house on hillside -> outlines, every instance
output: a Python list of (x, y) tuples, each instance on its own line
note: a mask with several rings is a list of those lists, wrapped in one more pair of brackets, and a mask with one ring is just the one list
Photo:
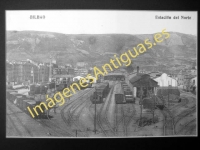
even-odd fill
[(197, 69), (193, 68), (191, 70), (191, 75), (197, 75)]
[(177, 74), (177, 78), (178, 86), (179, 86), (183, 87), (185, 80), (185, 76), (187, 73), (187, 72), (182, 70)]
[(195, 80), (198, 80), (194, 77), (196, 76), (190, 75), (185, 75), (183, 87), (184, 90), (188, 91), (192, 91), (193, 89), (192, 90), (193, 86), (193, 83), (196, 88), (195, 83), (196, 82), (198, 82)]
[(197, 88), (197, 77), (195, 77), (191, 79), (190, 82), (190, 91), (196, 94), (197, 90), (196, 92)]
[(169, 76), (177, 80), (178, 83), (178, 75), (180, 71), (181, 70), (174, 70), (170, 72)]

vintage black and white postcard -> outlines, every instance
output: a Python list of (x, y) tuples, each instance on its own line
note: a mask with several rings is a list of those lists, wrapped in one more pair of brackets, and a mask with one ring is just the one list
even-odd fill
[(102, 138), (115, 137), (166, 137), (197, 136), (197, 45), (197, 11), (159, 11), (91, 10), (6, 10), (6, 137), (35, 138), (41, 137), (50, 138), (88, 138), (95, 137)]

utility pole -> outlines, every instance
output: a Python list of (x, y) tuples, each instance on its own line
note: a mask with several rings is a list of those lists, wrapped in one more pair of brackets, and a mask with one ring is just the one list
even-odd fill
[(155, 105), (155, 98), (156, 98), (155, 94), (151, 94), (155, 96), (154, 99), (152, 96), (153, 100), (153, 124), (154, 122), (154, 117)]
[(94, 122), (95, 120), (94, 126), (95, 124), (94, 128), (95, 132), (96, 135), (96, 99), (95, 101), (95, 117)]
[(169, 80), (168, 82), (168, 110), (169, 108)]
[[(96, 97), (98, 97), (97, 93), (96, 93), (95, 98), (95, 109), (94, 122), (94, 131), (96, 135)], [(96, 91), (96, 87), (95, 86), (95, 91)]]
[(50, 62), (49, 75), (49, 79), (51, 79), (51, 60), (52, 58), (50, 54)]
[(140, 106), (141, 110), (140, 117), (141, 127), (143, 125), (142, 116), (142, 98), (143, 92), (142, 91), (142, 87), (140, 87)]
[(38, 65), (38, 81), (39, 83), (40, 73), (40, 67)]

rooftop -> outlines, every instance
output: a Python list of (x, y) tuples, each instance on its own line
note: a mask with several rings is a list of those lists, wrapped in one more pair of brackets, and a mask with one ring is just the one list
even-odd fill
[(139, 73), (133, 77), (129, 80), (131, 84), (135, 87), (156, 87), (158, 86), (157, 82), (150, 78), (150, 75), (146, 74)]

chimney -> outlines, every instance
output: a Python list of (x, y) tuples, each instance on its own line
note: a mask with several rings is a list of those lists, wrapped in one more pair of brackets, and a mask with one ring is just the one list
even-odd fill
[(139, 72), (139, 66), (137, 66), (137, 75)]

